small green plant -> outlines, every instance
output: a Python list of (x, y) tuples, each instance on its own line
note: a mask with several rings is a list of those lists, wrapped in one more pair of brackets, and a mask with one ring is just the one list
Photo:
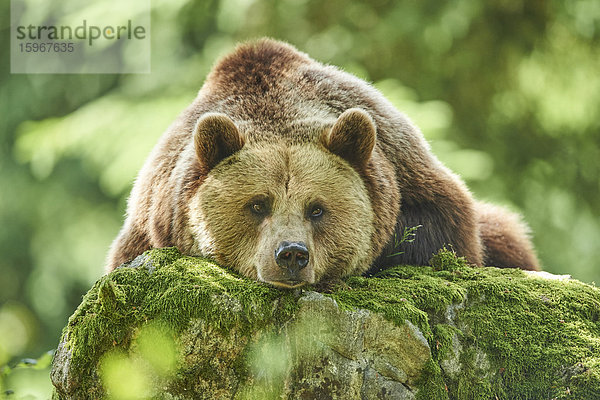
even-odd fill
[[(402, 235), (399, 239), (396, 231), (394, 234), (394, 249), (398, 249), (402, 243), (411, 243), (415, 241), (416, 235), (416, 231), (423, 226), (421, 225), (410, 227), (405, 227)], [(399, 255), (405, 253), (402, 251), (397, 251), (387, 256), (391, 257)]]
[(449, 271), (455, 271), (460, 268), (468, 265), (468, 264), (465, 258), (466, 257), (458, 256), (451, 245), (448, 245), (448, 247), (445, 246), (432, 256), (428, 264), (436, 271), (440, 271), (444, 270)]

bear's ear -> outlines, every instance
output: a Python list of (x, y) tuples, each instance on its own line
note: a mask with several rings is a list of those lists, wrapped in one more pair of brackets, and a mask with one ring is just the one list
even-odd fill
[(330, 131), (322, 137), (323, 143), (328, 150), (346, 160), (353, 166), (359, 169), (363, 169), (367, 165), (374, 147), (376, 138), (376, 129), (373, 121), (369, 115), (363, 110), (356, 108), (351, 108), (342, 113)]
[(198, 121), (195, 128), (194, 137), (195, 150), (199, 161), (202, 166), (210, 170), (222, 160), (240, 150), (244, 146), (244, 141), (233, 121), (227, 115), (219, 113), (209, 113), (202, 116)]

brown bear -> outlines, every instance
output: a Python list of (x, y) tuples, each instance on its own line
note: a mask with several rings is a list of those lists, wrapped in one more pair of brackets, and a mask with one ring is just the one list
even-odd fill
[[(176, 246), (185, 254), (207, 256), (249, 277), (281, 287), (294, 287), (399, 264), (425, 265), (433, 254), (445, 246), (451, 246), (456, 253), (476, 265), (538, 269), (538, 263), (521, 218), (503, 209), (475, 201), (463, 182), (434, 156), (419, 130), (371, 85), (336, 68), (318, 63), (288, 44), (268, 39), (243, 44), (215, 65), (193, 103), (168, 128), (142, 168), (130, 195), (126, 222), (111, 248), (107, 268), (108, 272), (152, 247)], [(404, 229), (420, 225), (413, 243), (396, 244)]]

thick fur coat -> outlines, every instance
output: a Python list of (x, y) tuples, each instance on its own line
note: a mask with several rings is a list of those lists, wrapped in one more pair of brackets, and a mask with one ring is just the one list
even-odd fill
[[(447, 169), (432, 153), (420, 130), (369, 84), (334, 67), (322, 65), (287, 44), (266, 39), (242, 45), (215, 65), (194, 102), (182, 113), (161, 138), (139, 174), (129, 199), (127, 219), (109, 254), (108, 271), (153, 247), (177, 246), (185, 254), (209, 256), (253, 278), (288, 287), (305, 282), (311, 283), (397, 264), (423, 265), (441, 248), (448, 245), (473, 264), (538, 269), (538, 263), (525, 226), (518, 216), (500, 208), (475, 201), (460, 178)], [(279, 245), (289, 239), (305, 246), (309, 266), (293, 272), (282, 272), (273, 258)], [(419, 225), (414, 242), (396, 246), (396, 240), (407, 228)]]

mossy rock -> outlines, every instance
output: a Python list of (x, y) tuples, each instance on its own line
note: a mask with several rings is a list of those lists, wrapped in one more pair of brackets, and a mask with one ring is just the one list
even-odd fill
[(548, 279), (549, 275), (510, 269), (472, 268), (448, 251), (439, 252), (428, 267), (399, 266), (370, 277), (350, 277), (324, 294), (309, 289), (292, 291), (281, 290), (244, 278), (205, 259), (185, 256), (171, 248), (150, 251), (99, 280), (84, 298), (65, 329), (53, 363), (54, 399), (144, 398), (173, 399), (221, 398), (392, 399), (600, 399), (600, 289), (571, 279)]

